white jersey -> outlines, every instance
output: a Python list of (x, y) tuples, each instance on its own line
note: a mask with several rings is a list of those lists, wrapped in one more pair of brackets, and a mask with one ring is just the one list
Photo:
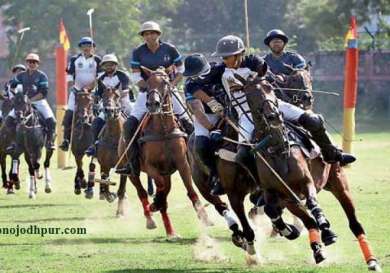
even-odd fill
[(234, 74), (237, 74), (246, 80), (250, 75), (257, 75), (257, 73), (252, 71), (248, 68), (237, 68), (239, 69), (226, 68), (223, 74), (222, 79), (222, 83), (232, 103), (232, 105), (237, 112), (240, 118), (245, 112), (251, 117), (249, 106), (246, 99), (245, 93), (241, 91), (237, 91), (231, 92), (231, 88), (236, 85), (242, 85), (234, 76)]
[(94, 82), (97, 77), (98, 73), (100, 70), (100, 62), (101, 60), (99, 56), (95, 55), (89, 56), (91, 57), (86, 58), (84, 54), (79, 54), (72, 57), (70, 61), (67, 69), (68, 77), (68, 81), (74, 81), (74, 87), (79, 90), (90, 84)]

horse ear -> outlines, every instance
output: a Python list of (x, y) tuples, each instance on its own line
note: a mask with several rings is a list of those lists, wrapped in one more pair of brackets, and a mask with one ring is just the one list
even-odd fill
[(288, 70), (289, 74), (289, 75), (293, 73), (295, 70), (292, 66), (287, 64), (283, 64), (284, 67)]

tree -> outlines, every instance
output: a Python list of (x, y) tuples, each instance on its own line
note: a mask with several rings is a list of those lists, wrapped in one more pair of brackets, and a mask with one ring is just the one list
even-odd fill
[[(77, 50), (77, 44), (81, 36), (89, 36), (89, 22), (86, 13), (88, 9), (94, 8), (95, 12), (93, 15), (94, 35), (97, 45), (97, 49), (99, 53), (114, 52), (120, 57), (128, 56), (133, 48), (142, 41), (137, 33), (145, 15), (152, 16), (156, 10), (151, 8), (156, 6), (151, 3), (157, 1), (125, 0), (117, 0), (113, 2), (102, 0), (92, 0), (86, 1), (70, 0), (66, 1), (60, 0), (20, 0), (16, 1), (12, 0), (0, 0), (0, 6), (2, 7), (5, 18), (5, 24), (9, 26), (8, 35), (10, 42), (9, 46), (11, 55), (9, 56), (10, 62), (15, 59), (20, 60), (22, 55), (29, 51), (35, 51), (44, 56), (53, 54), (55, 45), (58, 41), (58, 25), (60, 18), (63, 18), (65, 26), (70, 37), (71, 45), (73, 51)], [(30, 31), (26, 33), (22, 44), (18, 53), (15, 52), (17, 37), (17, 30), (26, 26), (32, 27)], [(158, 4), (172, 8), (172, 4), (177, 0), (163, 0)], [(13, 56), (15, 53), (19, 56)]]

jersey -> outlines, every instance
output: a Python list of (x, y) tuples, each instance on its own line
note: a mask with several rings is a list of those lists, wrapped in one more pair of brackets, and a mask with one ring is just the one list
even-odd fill
[(112, 88), (118, 89), (122, 92), (120, 93), (125, 93), (129, 92), (129, 86), (130, 82), (129, 77), (125, 72), (120, 70), (116, 70), (111, 76), (106, 73), (101, 74), (98, 78), (98, 87), (96, 92), (95, 95), (101, 98), (103, 94), (104, 90), (104, 86)]
[(98, 74), (101, 70), (100, 69), (100, 65), (101, 59), (98, 55), (93, 55), (87, 58), (86, 59), (85, 55), (81, 53), (72, 57), (71, 58), (69, 64), (66, 70), (68, 74), (68, 81), (74, 81), (74, 87), (79, 90), (92, 83), (96, 79)]
[[(222, 76), (225, 70), (225, 65), (221, 63), (219, 64), (212, 63), (210, 68), (210, 72), (206, 75), (204, 77), (195, 79), (188, 78), (185, 83), (184, 89), (186, 100), (189, 101), (195, 99), (194, 94), (199, 90), (204, 91), (208, 96), (213, 97), (222, 104), (224, 104), (222, 97), (225, 93), (223, 89), (222, 82)], [(205, 112), (211, 114), (212, 112), (208, 106), (203, 102), (202, 102)]]
[(146, 81), (148, 79), (148, 75), (140, 68), (143, 66), (152, 70), (156, 70), (157, 68), (162, 67), (167, 68), (173, 65), (177, 67), (182, 65), (182, 56), (174, 45), (165, 42), (159, 41), (160, 45), (156, 52), (153, 53), (147, 46), (146, 43), (143, 44), (134, 49), (130, 63), (131, 69), (141, 69), (141, 73), (141, 77)]
[(306, 62), (304, 58), (300, 55), (296, 53), (290, 52), (284, 52), (280, 57), (276, 57), (272, 55), (272, 53), (267, 54), (264, 58), (271, 71), (275, 74), (283, 74), (287, 75), (291, 73), (290, 72), (289, 69), (284, 66), (284, 64), (288, 65), (294, 68), (298, 68), (298, 69), (306, 67)]
[(18, 74), (11, 80), (11, 88), (13, 89), (17, 87), (20, 83), (23, 87), (23, 93), (27, 95), (29, 99), (41, 93), (45, 99), (47, 97), (48, 89), (49, 88), (47, 75), (43, 72), (39, 70), (32, 71), (25, 71)]

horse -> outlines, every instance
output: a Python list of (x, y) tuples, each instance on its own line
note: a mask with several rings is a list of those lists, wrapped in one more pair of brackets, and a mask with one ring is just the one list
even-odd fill
[[(42, 150), (45, 142), (46, 134), (39, 114), (28, 100), (27, 96), (21, 92), (15, 93), (14, 102), (14, 108), (16, 119), (16, 146), (15, 151), (12, 152), (12, 170), (17, 170), (19, 166), (15, 166), (19, 157), (23, 152), (26, 161), (28, 165), (28, 169), (30, 177), (29, 184), (29, 198), (34, 198), (37, 193), (37, 189), (36, 180), (43, 178), (39, 173), (40, 164), (39, 162), (42, 154)], [(44, 164), (45, 190), (46, 193), (51, 193), (51, 176), (49, 170), (50, 164), (50, 160), (53, 154), (53, 150), (46, 149)]]
[[(343, 169), (339, 163), (328, 164), (319, 156), (312, 158), (305, 155), (303, 146), (288, 141), (298, 132), (296, 126), (291, 125), (287, 127), (278, 110), (276, 97), (271, 86), (265, 84), (261, 78), (250, 78), (246, 81), (240, 78), (252, 115), (255, 127), (255, 139), (257, 143), (255, 148), (257, 168), (261, 186), (265, 191), (265, 212), (271, 218), (274, 225), (280, 230), (284, 228), (285, 224), (281, 216), (281, 209), (285, 206), (302, 221), (309, 232), (309, 236), (315, 261), (318, 263), (325, 259), (321, 251), (318, 228), (321, 230), (322, 241), (327, 245), (334, 242), (335, 238), (329, 228), (329, 224), (316, 201), (316, 193), (323, 189), (330, 191), (341, 204), (348, 219), (350, 229), (357, 239), (369, 270), (381, 271), (380, 266), (372, 251), (364, 230), (356, 215), (348, 181)], [(306, 205), (310, 213), (290, 200), (306, 197)], [(289, 188), (296, 194), (289, 192)]]
[(86, 149), (92, 144), (93, 140), (93, 133), (91, 127), (93, 116), (93, 102), (92, 91), (89, 89), (84, 89), (75, 93), (75, 108), (74, 115), (72, 123), (72, 134), (70, 146), (71, 146), (71, 151), (74, 156), (76, 163), (77, 167), (76, 174), (74, 180), (74, 192), (77, 196), (81, 194), (81, 188), (86, 188), (87, 184), (84, 173), (83, 168), (83, 159)]
[[(9, 181), (7, 177), (6, 164), (7, 148), (11, 145), (13, 140), (15, 136), (15, 132), (11, 132), (14, 130), (9, 130), (9, 128), (5, 125), (4, 121), (6, 117), (13, 107), (12, 99), (1, 94), (0, 95), (0, 100), (4, 100), (1, 107), (1, 110), (3, 118), (0, 124), (0, 139), (2, 140), (0, 143), (0, 163), (2, 175), (2, 182), (3, 188), (7, 188), (7, 194), (11, 194), (14, 193), (12, 185)], [(15, 184), (18, 190), (20, 185), (19, 183), (19, 179), (17, 175), (14, 175), (14, 180)], [(10, 170), (10, 176), (12, 173)]]
[[(97, 158), (100, 165), (101, 176), (102, 182), (109, 181), (110, 170), (115, 166), (119, 158), (117, 151), (123, 129), (125, 118), (121, 110), (120, 101), (120, 95), (119, 90), (105, 87), (103, 93), (103, 111), (106, 118), (106, 122), (99, 137), (99, 143), (97, 149)], [(148, 195), (141, 182), (139, 177), (130, 177), (130, 179), (137, 191), (138, 196), (143, 206), (147, 229), (152, 229), (156, 228), (149, 206)], [(118, 198), (117, 217), (121, 217), (125, 215), (124, 208), (124, 204), (126, 197), (126, 187), (127, 175), (120, 175), (120, 184), (117, 193)], [(109, 191), (109, 185), (105, 184), (100, 184), (103, 193), (107, 201), (112, 202), (114, 201), (116, 196)], [(88, 181), (88, 187), (93, 186)]]
[[(140, 144), (140, 156), (141, 170), (154, 179), (156, 186), (156, 192), (153, 203), (149, 206), (152, 212), (160, 211), (168, 239), (174, 239), (179, 237), (174, 230), (167, 212), (167, 196), (170, 191), (171, 185), (171, 175), (178, 170), (186, 188), (188, 197), (191, 201), (196, 212), (201, 219), (207, 214), (202, 206), (197, 194), (192, 186), (191, 171), (187, 155), (187, 150), (186, 135), (180, 130), (172, 108), (172, 88), (170, 84), (168, 75), (162, 70), (153, 71), (147, 81), (147, 105), (148, 112), (139, 126), (143, 126), (142, 135), (138, 141)], [(125, 145), (120, 145), (119, 149), (120, 155), (125, 152)], [(124, 139), (121, 144), (125, 144)]]
[(313, 103), (314, 101), (312, 93), (312, 78), (309, 69), (309, 65), (304, 68), (294, 68), (286, 64), (285, 66), (289, 72), (287, 75), (283, 75), (283, 82), (278, 79), (274, 82), (275, 90), (279, 97), (285, 101), (301, 108), (305, 110), (311, 110), (313, 107)]

